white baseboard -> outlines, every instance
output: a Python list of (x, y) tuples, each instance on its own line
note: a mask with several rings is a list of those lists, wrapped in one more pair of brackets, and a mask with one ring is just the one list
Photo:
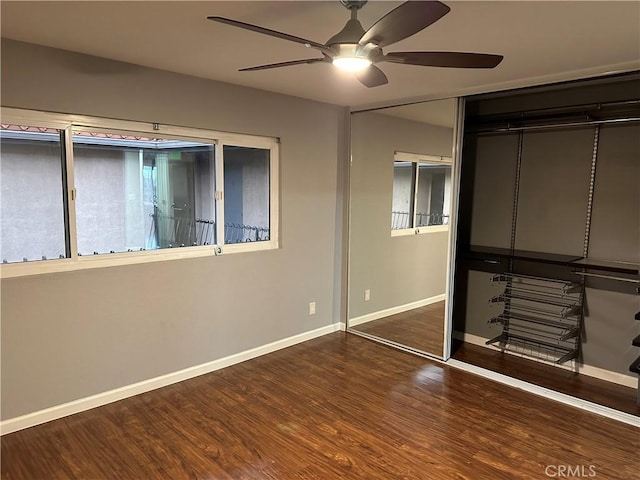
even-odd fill
[(312, 339), (341, 330), (341, 323), (336, 323), (296, 335), (216, 360), (118, 388), (20, 416), (8, 419), (0, 422), (0, 436), (80, 412), (183, 381), (267, 354)]
[(371, 313), (348, 320), (348, 327), (352, 327), (393, 315), (438, 302), (446, 300), (446, 294), (443, 294), (402, 305)]
[(609, 418), (635, 427), (640, 429), (640, 417), (597, 404), (530, 383), (480, 367), (451, 358), (445, 363), (452, 367), (469, 372), (500, 383), (577, 408)]
[[(554, 363), (541, 361), (543, 363), (548, 364), (561, 369), (572, 371), (588, 376), (596, 378), (632, 388), (637, 388), (639, 381), (637, 377), (627, 375), (593, 366), (581, 364), (574, 362), (570, 365), (558, 365)], [(486, 341), (490, 339), (458, 331), (454, 331), (454, 338), (471, 344), (477, 345), (494, 350), (501, 350), (493, 345), (486, 345)], [(505, 353), (524, 358), (529, 358), (524, 355), (509, 351)]]

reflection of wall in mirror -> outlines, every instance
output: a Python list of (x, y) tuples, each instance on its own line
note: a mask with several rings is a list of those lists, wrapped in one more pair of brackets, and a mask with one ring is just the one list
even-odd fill
[[(418, 235), (391, 237), (389, 215), (394, 203), (393, 194), (394, 172), (393, 165), (395, 152), (427, 152), (433, 156), (452, 157), (453, 129), (370, 112), (352, 114), (351, 216), (350, 243), (350, 274), (349, 315), (350, 319), (444, 295), (446, 287), (448, 232), (442, 231)], [(365, 303), (363, 291), (371, 289), (371, 300)], [(442, 201), (450, 200), (450, 193), (443, 192)]]

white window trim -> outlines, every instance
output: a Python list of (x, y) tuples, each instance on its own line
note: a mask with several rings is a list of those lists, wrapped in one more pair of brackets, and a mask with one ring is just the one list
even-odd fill
[(257, 147), (258, 148), (268, 149), (270, 152), (269, 174), (270, 184), (270, 209), (269, 213), (270, 219), (269, 241), (236, 243), (228, 244), (224, 243), (224, 235), (221, 234), (224, 224), (224, 186), (222, 181), (224, 168), (224, 146), (227, 145), (251, 148), (256, 148), (256, 145), (249, 143), (242, 143), (239, 139), (232, 142), (225, 141), (221, 142), (216, 153), (216, 158), (222, 159), (217, 166), (217, 170), (216, 174), (220, 193), (220, 199), (218, 204), (220, 209), (219, 217), (219, 240), (218, 245), (221, 249), (221, 253), (234, 253), (246, 251), (258, 251), (278, 248), (279, 244), (279, 162), (279, 144), (277, 140), (270, 144)]
[[(69, 202), (69, 223), (71, 250), (71, 258), (0, 264), (0, 278), (9, 278), (99, 268), (203, 257), (246, 252), (279, 249), (279, 138), (266, 137), (186, 127), (67, 114), (1, 107), (0, 114), (3, 123), (34, 125), (65, 130), (65, 141), (67, 176), (66, 194)], [(103, 129), (144, 133), (211, 142), (216, 152), (216, 180), (218, 188), (216, 192), (217, 234), (218, 243), (213, 245), (103, 254), (78, 256), (75, 211), (75, 199), (73, 163), (73, 148), (72, 130)], [(270, 236), (268, 241), (224, 244), (223, 148), (224, 144), (236, 146), (267, 149), (270, 153)]]
[[(453, 159), (452, 157), (423, 154), (395, 151), (394, 154), (394, 162), (429, 163), (436, 163), (453, 166)], [(412, 235), (418, 235), (445, 232), (449, 232), (449, 224), (444, 225), (440, 225), (413, 227), (402, 229), (391, 229), (391, 237), (398, 237)], [(413, 197), (414, 209), (414, 217), (417, 204), (417, 198), (414, 191)], [(419, 169), (416, 170), (416, 185), (418, 184), (419, 178)]]
[[(75, 200), (76, 196), (75, 181), (73, 165), (73, 137), (72, 139), (73, 129), (69, 124), (65, 129), (65, 165), (67, 176), (65, 188), (67, 198), (69, 238), (69, 242), (71, 258), (65, 260), (72, 260), (77, 258), (77, 240), (76, 217)], [(17, 267), (15, 270), (20, 271)], [(41, 262), (46, 264), (46, 261)]]
[(400, 229), (391, 230), (391, 236), (394, 237), (413, 235), (432, 234), (430, 233), (449, 232), (449, 225), (433, 225), (431, 226), (423, 226), (414, 228)]
[(423, 163), (439, 163), (448, 165), (452, 165), (453, 161), (452, 157), (431, 155), (411, 153), (398, 151), (394, 151), (394, 161), (402, 162)]

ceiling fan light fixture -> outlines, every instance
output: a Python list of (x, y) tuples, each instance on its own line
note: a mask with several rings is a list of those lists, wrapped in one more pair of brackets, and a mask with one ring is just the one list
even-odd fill
[(364, 57), (352, 56), (341, 56), (333, 58), (332, 64), (344, 71), (355, 72), (362, 71), (371, 65), (372, 61)]

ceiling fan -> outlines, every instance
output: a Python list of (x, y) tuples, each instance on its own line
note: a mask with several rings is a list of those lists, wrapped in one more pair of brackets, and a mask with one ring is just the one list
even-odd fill
[(385, 62), (422, 66), (464, 68), (495, 68), (502, 60), (504, 56), (491, 54), (458, 52), (401, 52), (383, 53), (382, 48), (412, 36), (440, 19), (451, 10), (448, 6), (438, 1), (408, 1), (400, 5), (377, 21), (372, 27), (365, 31), (357, 17), (358, 10), (366, 4), (368, 0), (339, 0), (351, 13), (351, 17), (342, 30), (333, 36), (324, 44), (273, 30), (231, 19), (215, 16), (206, 17), (210, 20), (298, 43), (322, 53), (323, 58), (310, 58), (244, 68), (239, 71), (255, 71), (304, 64), (323, 63), (331, 63), (344, 70), (351, 71), (362, 84), (368, 87), (375, 87), (389, 83), (387, 77), (375, 64)]

